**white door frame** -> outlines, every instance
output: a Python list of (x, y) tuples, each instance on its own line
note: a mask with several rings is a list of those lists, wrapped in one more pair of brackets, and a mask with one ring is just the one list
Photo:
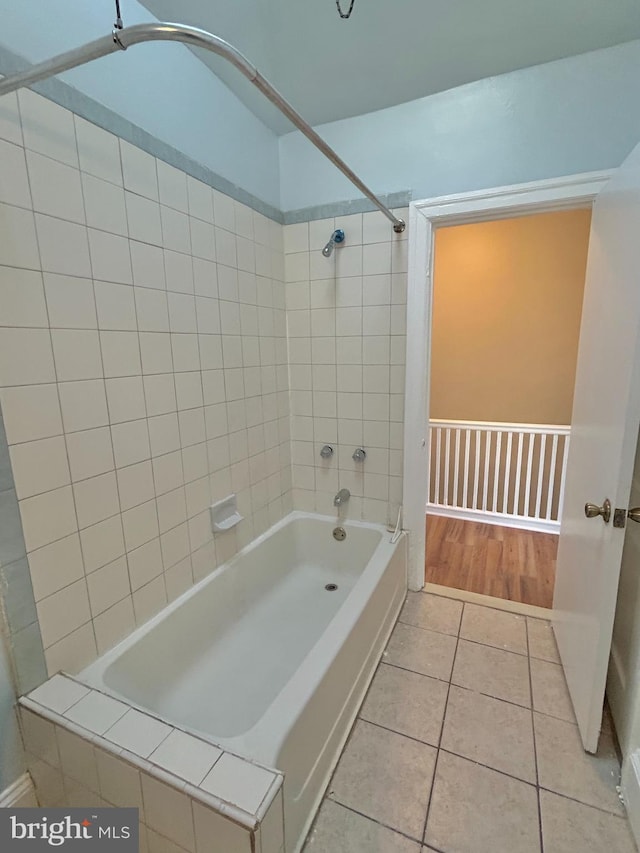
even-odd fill
[(409, 218), (407, 318), (403, 504), (404, 528), (410, 531), (408, 580), (410, 590), (421, 590), (424, 585), (425, 545), (425, 511), (429, 478), (429, 462), (427, 454), (427, 437), (430, 367), (430, 338), (433, 291), (433, 244), (435, 228), (445, 225), (462, 224), (591, 205), (613, 171), (609, 170), (415, 201), (410, 204)]

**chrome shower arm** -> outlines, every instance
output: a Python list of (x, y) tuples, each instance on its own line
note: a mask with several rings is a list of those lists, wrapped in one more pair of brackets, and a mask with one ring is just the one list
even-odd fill
[(174, 23), (146, 23), (113, 30), (112, 34), (33, 66), (29, 70), (0, 80), (0, 96), (120, 50), (125, 50), (132, 45), (153, 41), (176, 41), (209, 50), (230, 62), (284, 114), (393, 224), (393, 229), (397, 234), (405, 230), (405, 222), (394, 215), (373, 193), (338, 155), (259, 72), (239, 50), (221, 38), (198, 28)]

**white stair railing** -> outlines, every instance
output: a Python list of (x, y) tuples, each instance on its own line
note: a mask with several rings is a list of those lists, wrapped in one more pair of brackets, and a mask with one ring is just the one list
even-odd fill
[(432, 419), (429, 424), (430, 483), (427, 509), (428, 513), (558, 533), (564, 493), (565, 477), (570, 434), (570, 426), (558, 425), (438, 420)]

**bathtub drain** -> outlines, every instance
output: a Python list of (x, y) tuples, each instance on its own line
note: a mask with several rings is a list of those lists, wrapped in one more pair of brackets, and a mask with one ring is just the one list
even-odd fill
[(328, 591), (334, 591), (338, 589), (338, 585), (334, 583), (329, 583), (325, 585), (325, 590)]

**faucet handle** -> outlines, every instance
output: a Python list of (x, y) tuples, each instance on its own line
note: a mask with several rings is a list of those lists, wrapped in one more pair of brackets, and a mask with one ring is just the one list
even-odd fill
[(366, 451), (362, 448), (357, 448), (352, 455), (352, 459), (357, 462), (364, 462), (366, 455)]
[(330, 458), (333, 454), (334, 451), (332, 446), (326, 444), (320, 449), (320, 454), (321, 458), (326, 459)]

